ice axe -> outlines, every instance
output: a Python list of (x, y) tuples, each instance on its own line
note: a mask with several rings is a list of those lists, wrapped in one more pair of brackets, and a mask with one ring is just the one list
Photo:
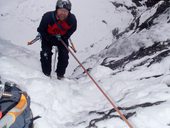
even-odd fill
[(54, 49), (55, 47), (54, 56), (53, 69), (54, 72), (55, 70), (56, 60), (58, 49), (55, 45)]
[(37, 41), (41, 39), (41, 35), (38, 33), (38, 35), (32, 40), (27, 43), (27, 45), (31, 45), (35, 43)]
[[(27, 43), (27, 45), (31, 45), (35, 43), (36, 42), (41, 39), (41, 36), (39, 32), (38, 35), (32, 40)], [(76, 54), (77, 51), (74, 44), (73, 43), (70, 37), (69, 39), (69, 43), (70, 41), (71, 47), (69, 44), (69, 46)], [(59, 35), (55, 36), (58, 37), (58, 36)]]
[(71, 46), (70, 46), (75, 53), (77, 52), (77, 51), (74, 44), (73, 43), (70, 37), (69, 39), (69, 43), (70, 41)]

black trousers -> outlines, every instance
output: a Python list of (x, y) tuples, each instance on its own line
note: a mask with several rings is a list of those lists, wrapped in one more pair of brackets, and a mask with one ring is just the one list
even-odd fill
[[(45, 75), (50, 76), (51, 72), (52, 55), (53, 54), (52, 51), (52, 46), (57, 46), (58, 48), (58, 59), (57, 68), (56, 70), (57, 76), (64, 76), (66, 69), (68, 65), (69, 56), (69, 52), (68, 51), (61, 42), (54, 43), (48, 42), (44, 40), (42, 40), (41, 45), (42, 51), (40, 53), (40, 59), (42, 70)], [(65, 42), (67, 46), (68, 46), (68, 42)]]

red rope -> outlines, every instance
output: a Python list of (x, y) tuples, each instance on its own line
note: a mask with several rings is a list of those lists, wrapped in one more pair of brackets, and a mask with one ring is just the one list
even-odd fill
[(132, 126), (126, 118), (114, 103), (110, 97), (109, 99), (109, 97), (102, 89), (94, 79), (88, 72), (85, 68), (77, 58), (74, 54), (67, 46), (63, 40), (61, 38), (61, 42), (71, 54), (74, 58), (79, 64), (82, 68), (84, 71), (94, 83), (96, 86), (105, 97), (109, 102), (112, 106), (117, 112), (124, 121), (125, 121), (129, 128), (134, 128)]

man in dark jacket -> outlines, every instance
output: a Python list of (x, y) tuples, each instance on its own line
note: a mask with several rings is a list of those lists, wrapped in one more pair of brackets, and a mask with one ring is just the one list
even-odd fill
[(56, 10), (54, 11), (48, 12), (44, 14), (41, 21), (39, 26), (37, 30), (41, 35), (42, 41), (42, 47), (41, 45), (42, 50), (40, 53), (40, 57), (41, 65), (43, 73), (47, 76), (50, 76), (51, 72), (52, 51), (52, 46), (57, 46), (58, 48), (58, 62), (56, 71), (58, 80), (59, 79), (62, 79), (64, 76), (66, 69), (68, 65), (68, 60), (69, 58), (68, 51), (59, 40), (56, 36), (61, 37), (61, 39), (66, 43), (67, 47), (69, 44), (68, 40), (72, 34), (76, 31), (77, 25), (77, 21), (75, 16), (70, 12), (71, 10), (71, 2), (68, 0), (58, 0), (56, 6)]

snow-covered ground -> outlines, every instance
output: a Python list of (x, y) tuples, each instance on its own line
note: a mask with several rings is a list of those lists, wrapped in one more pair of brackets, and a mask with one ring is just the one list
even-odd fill
[[(3, 81), (8, 80), (12, 81), (18, 84), (22, 90), (26, 91), (31, 96), (31, 106), (34, 116), (40, 115), (42, 118), (35, 121), (35, 128), (90, 128), (97, 126), (99, 128), (129, 128), (120, 118), (116, 117), (118, 113), (109, 111), (113, 108), (111, 106), (104, 97), (97, 89), (88, 77), (83, 77), (78, 80), (74, 79), (65, 79), (61, 81), (57, 80), (54, 73), (52, 80), (42, 74), (39, 60), (40, 42), (35, 44), (30, 47), (26, 46), (26, 42), (31, 39), (37, 34), (36, 29), (43, 13), (49, 10), (53, 10), (55, 6), (55, 2), (51, 0), (39, 0), (35, 1), (31, 0), (13, 0), (9, 1), (0, 1), (0, 53), (0, 75)], [(109, 68), (99, 65), (93, 68), (90, 73), (96, 79), (99, 84), (118, 106), (119, 106), (125, 109), (121, 111), (126, 115), (131, 115), (128, 120), (136, 128), (170, 128), (170, 80), (170, 57), (166, 57), (161, 63), (156, 63), (149, 67), (145, 65), (131, 72), (128, 71), (128, 68), (132, 67), (141, 60), (130, 63), (125, 67), (127, 70), (121, 72), (113, 76), (115, 72)], [(111, 30), (118, 27), (122, 31), (127, 27), (133, 18), (131, 14), (123, 8), (116, 10), (109, 0), (88, 0), (84, 1), (72, 0), (73, 6), (72, 12), (77, 16), (78, 22), (78, 31), (73, 35), (73, 39), (79, 51), (77, 54), (81, 61), (93, 54), (99, 52), (105, 47), (110, 44), (115, 40), (112, 35)], [(145, 40), (145, 34), (137, 35), (136, 33), (130, 40), (129, 45), (136, 48), (137, 44), (133, 44), (132, 40), (138, 38)], [(68, 76), (77, 65), (73, 59), (70, 59), (70, 65), (68, 68)], [(131, 0), (122, 0), (118, 1), (130, 6), (133, 5)], [(157, 37), (158, 41), (161, 41), (168, 38), (168, 33), (163, 36)], [(154, 31), (160, 29), (160, 27), (151, 29), (152, 33), (159, 34)], [(120, 53), (124, 52), (125, 48), (120, 49), (120, 45), (117, 49), (122, 50)], [(124, 44), (123, 40), (119, 39), (120, 44)], [(162, 27), (161, 34), (165, 29), (167, 27)], [(85, 65), (90, 68), (90, 62)], [(162, 75), (159, 77), (155, 78), (154, 75)], [(163, 19), (161, 25), (165, 25)], [(117, 55), (117, 59), (121, 58)], [(121, 46), (128, 46), (126, 44)], [(148, 30), (144, 30), (143, 33)]]
[[(38, 58), (30, 51), (14, 45), (4, 40), (0, 40), (1, 43), (0, 48), (0, 71), (3, 82), (8, 79), (16, 83), (25, 91), (27, 91), (31, 98), (31, 107), (35, 116), (39, 115), (43, 117), (35, 122), (35, 128), (54, 128), (58, 127), (63, 128), (84, 128), (88, 126), (90, 120), (97, 118), (101, 118), (102, 115), (98, 115), (97, 113), (93, 113), (89, 114), (90, 111), (106, 112), (110, 110), (112, 107), (87, 77), (81, 78), (80, 80), (66, 79), (61, 81), (54, 78), (50, 79), (43, 75), (40, 69)], [(131, 112), (137, 112), (128, 120), (137, 128), (168, 128), (170, 117), (170, 106), (169, 108), (170, 100), (170, 80), (169, 70), (170, 66), (170, 56), (164, 60), (164, 61), (149, 68), (143, 67), (140, 69), (133, 72), (124, 71), (117, 75), (112, 75), (113, 71), (106, 67), (98, 66), (93, 69), (91, 73), (100, 85), (115, 102), (119, 106), (129, 108), (129, 110), (122, 111), (125, 115)], [(110, 128), (114, 127), (119, 128), (128, 128), (124, 122), (118, 118), (106, 119), (95, 124), (100, 128), (106, 127)], [(158, 78), (142, 79), (143, 78), (160, 74), (166, 74)], [(146, 107), (138, 106), (141, 104), (147, 105)], [(114, 111), (111, 115), (118, 115)], [(6, 49), (12, 49), (9, 51)]]

